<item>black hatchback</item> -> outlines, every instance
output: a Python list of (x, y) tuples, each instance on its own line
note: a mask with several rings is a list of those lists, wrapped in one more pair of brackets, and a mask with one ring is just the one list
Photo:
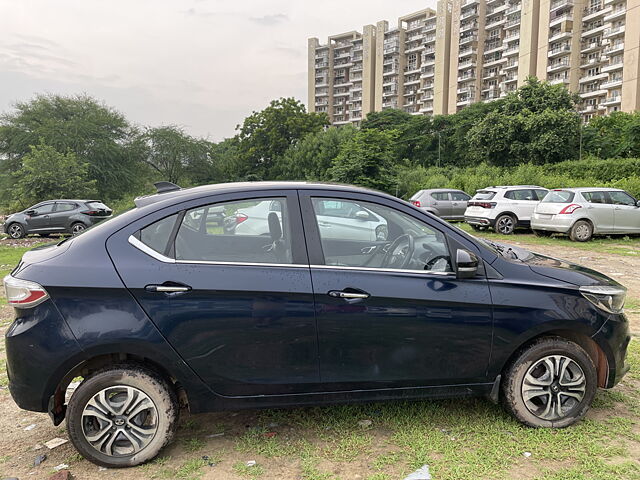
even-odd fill
[(37, 234), (44, 236), (56, 233), (65, 233), (75, 235), (82, 232), (87, 228), (108, 218), (113, 214), (111, 209), (98, 200), (71, 200), (62, 199), (41, 202), (22, 211), (10, 215), (6, 218), (3, 229), (12, 239), (18, 239), (30, 234)]
[[(164, 185), (161, 193), (135, 200), (138, 207), (63, 242), (29, 251), (4, 282), (9, 304), (15, 307), (15, 319), (5, 335), (10, 394), (22, 409), (48, 412), (56, 425), (66, 419), (69, 437), (79, 452), (91, 461), (107, 467), (133, 466), (151, 460), (173, 437), (180, 404), (194, 413), (218, 410), (380, 400), (433, 398), (479, 395), (501, 402), (520, 422), (533, 427), (567, 427), (584, 416), (598, 387), (613, 388), (627, 371), (626, 352), (631, 335), (623, 309), (626, 288), (604, 275), (573, 263), (478, 239), (406, 202), (378, 192), (347, 186), (301, 183), (243, 183), (181, 189)], [(211, 212), (223, 212), (240, 223), (232, 232), (209, 220)], [(64, 395), (73, 377), (84, 378), (67, 403)]]

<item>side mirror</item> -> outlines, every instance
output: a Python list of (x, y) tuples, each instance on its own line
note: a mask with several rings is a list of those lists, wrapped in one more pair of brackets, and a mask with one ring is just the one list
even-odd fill
[(473, 253), (467, 250), (462, 249), (458, 249), (456, 255), (457, 278), (461, 279), (466, 278), (470, 278), (474, 277), (477, 273), (478, 268), (479, 264), (479, 260), (477, 256)]
[(25, 214), (32, 216), (37, 214), (36, 210), (32, 209), (25, 211)]
[(368, 212), (362, 210), (357, 212), (356, 212), (355, 216), (357, 219), (364, 220), (368, 220), (371, 218)]

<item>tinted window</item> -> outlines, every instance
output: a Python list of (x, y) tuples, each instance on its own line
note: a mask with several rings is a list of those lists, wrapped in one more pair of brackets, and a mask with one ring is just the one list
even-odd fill
[(493, 199), (496, 194), (496, 192), (488, 191), (478, 191), (473, 198), (475, 200), (489, 200)]
[(608, 191), (612, 203), (616, 205), (624, 205), (635, 206), (636, 203), (635, 199), (625, 192), (617, 191)]
[(587, 202), (592, 203), (603, 204), (607, 203), (605, 192), (601, 191), (596, 191), (592, 192), (582, 192), (582, 196), (584, 197)]
[(561, 190), (553, 190), (546, 195), (542, 201), (544, 203), (571, 203), (573, 200), (575, 195), (574, 192)]
[(109, 207), (104, 204), (105, 203), (94, 201), (96, 202), (87, 202), (87, 204), (90, 208), (98, 210), (110, 210)]
[(333, 200), (333, 199), (322, 202), (317, 205), (316, 214), (327, 217), (333, 217), (349, 219), (349, 218), (353, 219), (358, 218), (358, 214), (363, 217), (365, 213), (369, 213), (368, 211), (357, 203), (349, 201)]
[(433, 192), (435, 193), (431, 193), (432, 198), (437, 201), (448, 201), (449, 199), (449, 194), (446, 192)]
[[(175, 242), (175, 255), (177, 260), (247, 263), (292, 263), (291, 246), (291, 237), (286, 198), (266, 198), (265, 199), (247, 200), (219, 203), (197, 208), (187, 211), (179, 228)], [(220, 215), (212, 216), (209, 211), (218, 212), (224, 211), (224, 223), (215, 220)]]
[(370, 215), (366, 220), (363, 215), (355, 218), (332, 218), (320, 214), (337, 201), (331, 198), (313, 198), (312, 203), (316, 218), (326, 265), (360, 267), (382, 269), (394, 269), (448, 272), (453, 271), (444, 234), (410, 216), (388, 207), (368, 202), (356, 202), (348, 200), (338, 201), (343, 204), (350, 204), (350, 208), (368, 211)]
[(171, 236), (172, 231), (176, 221), (178, 214), (176, 214), (158, 221), (144, 228), (140, 232), (140, 239), (143, 243), (159, 253), (166, 254), (167, 246)]
[(77, 206), (76, 204), (72, 203), (57, 203), (56, 206), (56, 212), (62, 212), (74, 210)]
[(462, 192), (451, 192), (451, 197), (453, 201), (468, 201), (470, 198), (470, 196)]
[(420, 190), (411, 197), (410, 200), (415, 200), (419, 198), (422, 194), (424, 191), (425, 190)]
[(34, 214), (39, 215), (50, 213), (53, 211), (54, 204), (52, 203), (48, 203), (50, 204), (45, 204), (33, 209), (36, 213)]
[(529, 189), (525, 189), (521, 190), (514, 190), (506, 192), (504, 196), (505, 198), (513, 200), (520, 201), (537, 200), (537, 195), (535, 198), (533, 191)]
[(536, 189), (534, 190), (533, 191), (535, 195), (536, 195), (538, 200), (543, 200), (546, 196), (548, 193), (548, 191), (546, 190), (540, 189)]

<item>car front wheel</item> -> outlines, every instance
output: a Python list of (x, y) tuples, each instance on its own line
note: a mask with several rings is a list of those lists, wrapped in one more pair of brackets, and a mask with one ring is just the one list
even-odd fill
[(589, 408), (597, 388), (597, 380), (596, 369), (592, 360), (584, 350), (574, 342), (558, 337), (547, 337), (537, 341), (522, 351), (518, 357), (507, 370), (502, 387), (502, 395), (505, 406), (520, 422), (533, 427), (549, 427), (560, 428), (569, 426), (582, 418)]
[(23, 226), (18, 223), (12, 223), (8, 228), (8, 232), (9, 236), (13, 239), (18, 239), (23, 238), (26, 236), (26, 232)]
[(98, 465), (110, 468), (132, 467), (153, 459), (172, 439), (176, 428), (178, 416), (178, 406), (174, 389), (160, 376), (153, 372), (134, 365), (112, 366), (95, 373), (83, 381), (73, 394), (69, 402), (67, 413), (67, 428), (70, 440), (76, 448), (85, 458)]

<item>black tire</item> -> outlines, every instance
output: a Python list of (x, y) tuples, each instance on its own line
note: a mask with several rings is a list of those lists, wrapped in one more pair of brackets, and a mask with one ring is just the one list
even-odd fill
[(41, 233), (37, 235), (41, 236), (39, 237), (46, 238), (50, 237), (50, 233)]
[(552, 232), (541, 230), (535, 230), (534, 228), (533, 232), (535, 236), (540, 237), (550, 237), (552, 234)]
[(81, 222), (77, 222), (71, 225), (69, 233), (73, 236), (73, 235), (77, 235), (83, 232), (87, 227)]
[[(109, 468), (119, 468), (132, 467), (146, 462), (152, 459), (172, 440), (176, 430), (179, 412), (175, 389), (161, 375), (136, 365), (121, 365), (109, 367), (94, 373), (82, 382), (70, 399), (66, 415), (67, 429), (71, 441), (81, 455), (97, 465)], [(100, 424), (98, 418), (91, 415), (83, 416), (85, 410), (98, 411), (87, 403), (93, 402), (99, 393), (108, 388), (113, 389), (106, 393), (108, 399), (117, 399), (119, 392), (132, 386), (134, 393), (131, 397), (135, 401), (122, 411), (134, 414), (138, 405), (152, 405), (152, 407), (125, 419), (126, 415), (109, 415), (110, 423), (106, 421), (106, 416), (102, 415), (105, 427)], [(88, 436), (97, 430), (107, 432), (99, 438), (113, 438), (113, 431), (117, 431), (114, 444), (115, 448), (124, 448), (134, 443), (127, 440), (125, 435), (135, 433), (134, 426), (147, 428), (154, 431), (153, 435), (149, 435), (148, 442), (137, 451), (128, 452), (101, 451), (92, 445), (85, 434), (85, 426)], [(145, 396), (152, 402), (137, 403)], [(129, 397), (124, 397), (123, 405), (128, 402)], [(150, 426), (143, 424), (148, 421), (153, 422)], [(101, 446), (105, 446), (109, 440), (104, 440)], [(103, 408), (102, 411), (109, 412), (109, 408)], [(118, 403), (113, 400), (112, 406)]]
[[(502, 399), (505, 406), (519, 421), (531, 427), (562, 428), (572, 425), (581, 419), (587, 412), (597, 389), (597, 375), (595, 366), (590, 356), (577, 344), (560, 337), (546, 337), (538, 340), (520, 352), (516, 360), (507, 368), (502, 384)], [(525, 382), (525, 377), (530, 373), (535, 380), (536, 371), (549, 371), (544, 359), (563, 358), (565, 363), (557, 363), (559, 370), (564, 373), (564, 385), (584, 379), (584, 386), (570, 388), (563, 386), (561, 379), (546, 387), (550, 393), (533, 396), (526, 402), (523, 390), (538, 391), (538, 387), (533, 383)], [(557, 406), (560, 399), (560, 406), (556, 409), (552, 408), (551, 414), (558, 413), (557, 417), (544, 415), (549, 405), (542, 400), (542, 395), (548, 395), (547, 402), (552, 401), (551, 407)], [(580, 389), (584, 390), (576, 394), (583, 396), (579, 400), (567, 393), (575, 394)], [(547, 377), (539, 376), (541, 380)]]
[(496, 218), (496, 220), (494, 228), (496, 232), (505, 235), (511, 235), (515, 230), (517, 223), (517, 219), (513, 215), (507, 214), (502, 214)]
[(579, 220), (572, 226), (569, 232), (569, 236), (572, 241), (581, 242), (586, 242), (592, 239), (593, 235), (593, 225), (589, 221), (585, 220)]
[(15, 239), (20, 239), (26, 237), (26, 232), (25, 228), (21, 224), (14, 222), (7, 227), (7, 231), (10, 238)]

